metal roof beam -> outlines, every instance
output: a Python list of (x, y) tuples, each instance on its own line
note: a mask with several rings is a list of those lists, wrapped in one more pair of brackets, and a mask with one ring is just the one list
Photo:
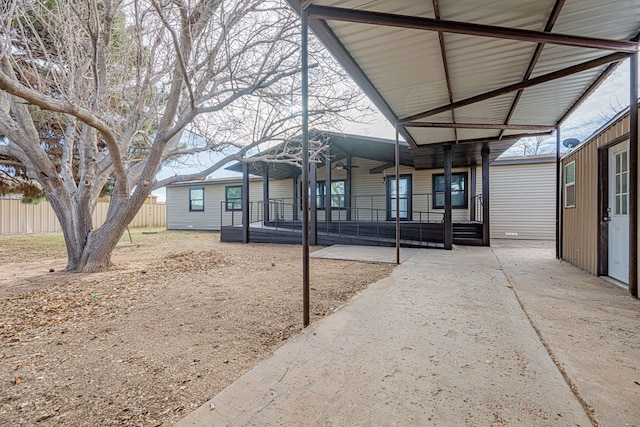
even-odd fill
[[(449, 100), (450, 104), (454, 102), (451, 82), (445, 45), (443, 32), (439, 31), (438, 34), (439, 41), (441, 54), (446, 81), (447, 88)], [(435, 19), (439, 20), (441, 19), (440, 15), (439, 4), (438, 0), (432, 0), (434, 12)], [(455, 110), (451, 110), (452, 122), (456, 122)], [(454, 135), (457, 142), (458, 136), (457, 129), (454, 128)]]
[(620, 61), (615, 63), (610, 64), (593, 82), (568, 110), (564, 114), (558, 121), (558, 126), (562, 123), (584, 102), (616, 69), (622, 62)]
[[(556, 0), (553, 8), (545, 26), (544, 32), (551, 32), (557, 20), (566, 0)], [(538, 43), (522, 80), (525, 81), (529, 79), (541, 55), (544, 45), (543, 43)], [(519, 90), (516, 94), (513, 101), (504, 123), (508, 125), (522, 96), (524, 92), (523, 90)], [(502, 138), (504, 132), (500, 132), (500, 138)]]
[(370, 169), (369, 172), (371, 174), (377, 174), (381, 173), (385, 170), (387, 169), (395, 166), (395, 162), (388, 162), (383, 164), (376, 167)]
[(496, 143), (511, 140), (515, 143), (518, 139), (527, 137), (544, 136), (550, 135), (554, 131), (548, 131), (544, 132), (540, 132), (509, 135), (505, 135), (505, 139), (500, 140), (498, 136), (492, 137), (472, 139), (465, 140), (461, 140), (456, 144), (456, 141), (446, 141), (429, 144), (422, 144), (417, 146), (417, 148), (435, 147), (444, 145), (461, 145), (478, 144), (496, 142)]
[(435, 122), (413, 122), (402, 125), (408, 127), (433, 128), (473, 129), (506, 130), (521, 130), (544, 131), (553, 131), (557, 127), (554, 125), (542, 125), (520, 124), (498, 124), (476, 123), (457, 123)]
[(437, 114), (483, 101), (512, 92), (558, 79), (604, 65), (614, 62), (618, 62), (628, 58), (631, 54), (623, 53), (616, 53), (569, 67), (528, 80), (510, 85), (491, 91), (465, 99), (420, 113), (402, 119), (398, 122), (403, 126), (420, 119)]
[[(393, 125), (398, 119), (390, 106), (375, 86), (350, 53), (327, 24), (326, 22), (319, 20), (309, 19), (309, 25), (317, 37), (327, 48), (360, 87), (367, 95), (389, 122)], [(412, 136), (405, 130), (401, 128), (401, 135), (410, 145), (415, 147), (416, 143)], [(299, 14), (301, 4), (295, 0), (286, 0)], [(309, 13), (308, 10), (314, 6), (309, 6), (306, 12)]]
[(638, 52), (638, 43), (628, 41), (624, 41), (551, 33), (540, 31), (503, 27), (437, 19), (359, 10), (315, 5), (310, 5), (307, 10), (310, 18), (317, 19), (343, 21), (357, 23), (380, 25), (419, 30), (435, 31), (513, 40), (538, 43), (543, 43), (633, 53)]

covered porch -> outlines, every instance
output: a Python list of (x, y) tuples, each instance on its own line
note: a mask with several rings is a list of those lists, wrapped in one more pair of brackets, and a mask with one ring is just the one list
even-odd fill
[[(309, 195), (309, 206), (310, 244), (355, 244), (383, 246), (426, 247), (451, 249), (453, 244), (489, 246), (490, 229), (489, 164), (513, 144), (514, 140), (506, 139), (490, 149), (468, 145), (459, 147), (446, 146), (429, 148), (430, 153), (410, 148), (409, 144), (399, 141), (397, 171), (396, 166), (395, 141), (333, 132), (311, 131), (311, 140), (325, 148), (310, 163)], [(235, 242), (301, 243), (303, 205), (301, 171), (296, 165), (274, 161), (254, 161), (235, 165), (228, 169), (243, 173), (243, 181), (247, 184), (250, 175), (263, 177), (262, 200), (256, 202), (256, 195), (244, 190), (235, 211), (221, 219), (222, 241)], [(298, 151), (301, 141), (294, 140), (273, 148), (259, 158), (280, 158), (284, 149)]]

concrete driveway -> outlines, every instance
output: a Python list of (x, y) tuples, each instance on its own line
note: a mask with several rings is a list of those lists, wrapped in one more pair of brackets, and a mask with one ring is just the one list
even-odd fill
[[(180, 422), (178, 426), (393, 426), (397, 425), (444, 426), (640, 426), (640, 303), (624, 290), (555, 259), (553, 242), (495, 241), (492, 247), (457, 247), (452, 251), (418, 249), (402, 250), (403, 263), (387, 278), (372, 285), (339, 311), (315, 323), (290, 340), (269, 358)], [(393, 261), (394, 248), (361, 248), (342, 246), (315, 252), (313, 256), (380, 261)]]

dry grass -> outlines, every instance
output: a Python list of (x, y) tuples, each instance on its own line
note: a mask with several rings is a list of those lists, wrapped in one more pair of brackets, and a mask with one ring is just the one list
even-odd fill
[[(62, 425), (69, 426), (126, 425), (158, 426), (171, 424), (206, 401), (270, 354), (301, 327), (301, 275), (300, 246), (221, 244), (217, 233), (163, 231), (156, 234), (133, 233), (133, 244), (125, 235), (113, 256), (115, 267), (111, 271), (90, 275), (63, 273), (65, 248), (60, 235), (0, 238), (0, 257), (10, 256), (0, 269), (0, 426)], [(333, 312), (369, 284), (389, 274), (392, 266), (374, 264), (312, 259), (312, 315), (314, 320)]]

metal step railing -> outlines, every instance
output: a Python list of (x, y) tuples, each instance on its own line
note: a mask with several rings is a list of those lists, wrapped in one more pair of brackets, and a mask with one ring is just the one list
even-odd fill
[[(316, 210), (318, 228), (318, 232), (345, 237), (352, 237), (381, 240), (395, 238), (395, 209), (376, 207), (381, 198), (386, 205), (386, 196), (374, 195), (372, 196), (359, 196), (352, 198), (352, 206), (347, 206), (336, 198), (332, 199), (331, 220), (327, 221), (325, 208), (321, 207)], [(268, 200), (269, 220), (264, 220), (265, 201), (249, 202), (249, 219), (250, 227), (275, 230), (283, 230), (300, 233), (302, 225), (299, 219), (301, 205), (299, 201), (292, 198), (276, 198)], [(444, 216), (442, 212), (415, 210), (410, 211), (400, 209), (400, 213), (402, 226), (401, 233), (408, 234), (409, 227), (414, 231), (412, 237), (421, 242), (433, 241), (433, 230), (438, 228), (426, 224), (442, 224)], [(220, 221), (221, 226), (242, 226), (242, 209), (229, 209), (228, 202), (221, 202)], [(417, 196), (423, 196), (425, 204), (429, 208), (431, 201), (431, 194), (414, 195), (414, 204)]]

